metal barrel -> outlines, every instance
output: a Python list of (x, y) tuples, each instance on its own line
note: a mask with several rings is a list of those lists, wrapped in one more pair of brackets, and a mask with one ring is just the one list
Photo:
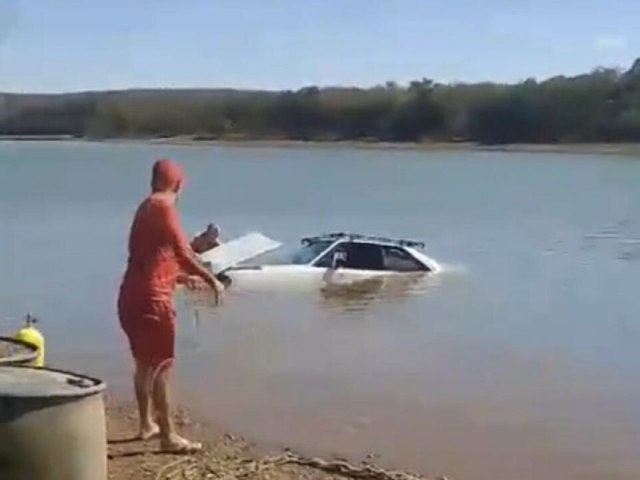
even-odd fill
[(26, 342), (10, 337), (6, 337), (0, 336), (0, 366), (21, 365), (34, 365), (38, 355), (38, 349), (34, 346)]
[(1, 366), (0, 371), (0, 479), (23, 480), (107, 480), (107, 450), (105, 406), (103, 397), (106, 386), (102, 381), (74, 373), (54, 369), (22, 366)]

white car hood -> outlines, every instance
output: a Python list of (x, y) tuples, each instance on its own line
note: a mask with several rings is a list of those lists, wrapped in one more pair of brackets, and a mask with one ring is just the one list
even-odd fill
[(235, 266), (242, 262), (253, 258), (257, 256), (280, 247), (282, 243), (267, 237), (257, 232), (253, 232), (237, 238), (199, 255), (200, 260), (209, 265), (214, 273), (218, 273)]

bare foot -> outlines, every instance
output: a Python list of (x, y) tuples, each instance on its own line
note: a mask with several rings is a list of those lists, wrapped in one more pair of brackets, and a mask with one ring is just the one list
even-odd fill
[(176, 434), (175, 434), (167, 438), (161, 439), (161, 450), (166, 453), (183, 454), (192, 454), (201, 451), (203, 447), (201, 443), (190, 441)]
[(159, 426), (154, 423), (148, 426), (142, 427), (141, 426), (138, 436), (139, 439), (144, 441), (149, 440), (158, 436), (160, 432)]

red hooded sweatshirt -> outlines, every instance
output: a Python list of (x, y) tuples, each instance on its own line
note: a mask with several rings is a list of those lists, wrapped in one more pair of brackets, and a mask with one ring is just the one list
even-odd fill
[(134, 357), (145, 362), (163, 361), (174, 357), (175, 315), (173, 296), (179, 275), (183, 273), (191, 275), (205, 276), (209, 273), (197, 261), (182, 227), (176, 206), (162, 192), (177, 192), (184, 182), (185, 178), (179, 166), (169, 160), (159, 160), (154, 164), (152, 178), (152, 194), (139, 205), (130, 230), (128, 263), (120, 289), (118, 301), (118, 311), (121, 325), (129, 338)]

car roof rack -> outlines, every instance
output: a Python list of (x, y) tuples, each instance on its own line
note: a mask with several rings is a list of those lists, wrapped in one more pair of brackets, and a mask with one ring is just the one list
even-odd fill
[(328, 240), (332, 241), (345, 240), (360, 240), (378, 242), (413, 248), (425, 248), (425, 243), (421, 241), (417, 241), (404, 239), (394, 239), (385, 237), (343, 232), (335, 232), (324, 234), (302, 238), (302, 243), (311, 243)]

